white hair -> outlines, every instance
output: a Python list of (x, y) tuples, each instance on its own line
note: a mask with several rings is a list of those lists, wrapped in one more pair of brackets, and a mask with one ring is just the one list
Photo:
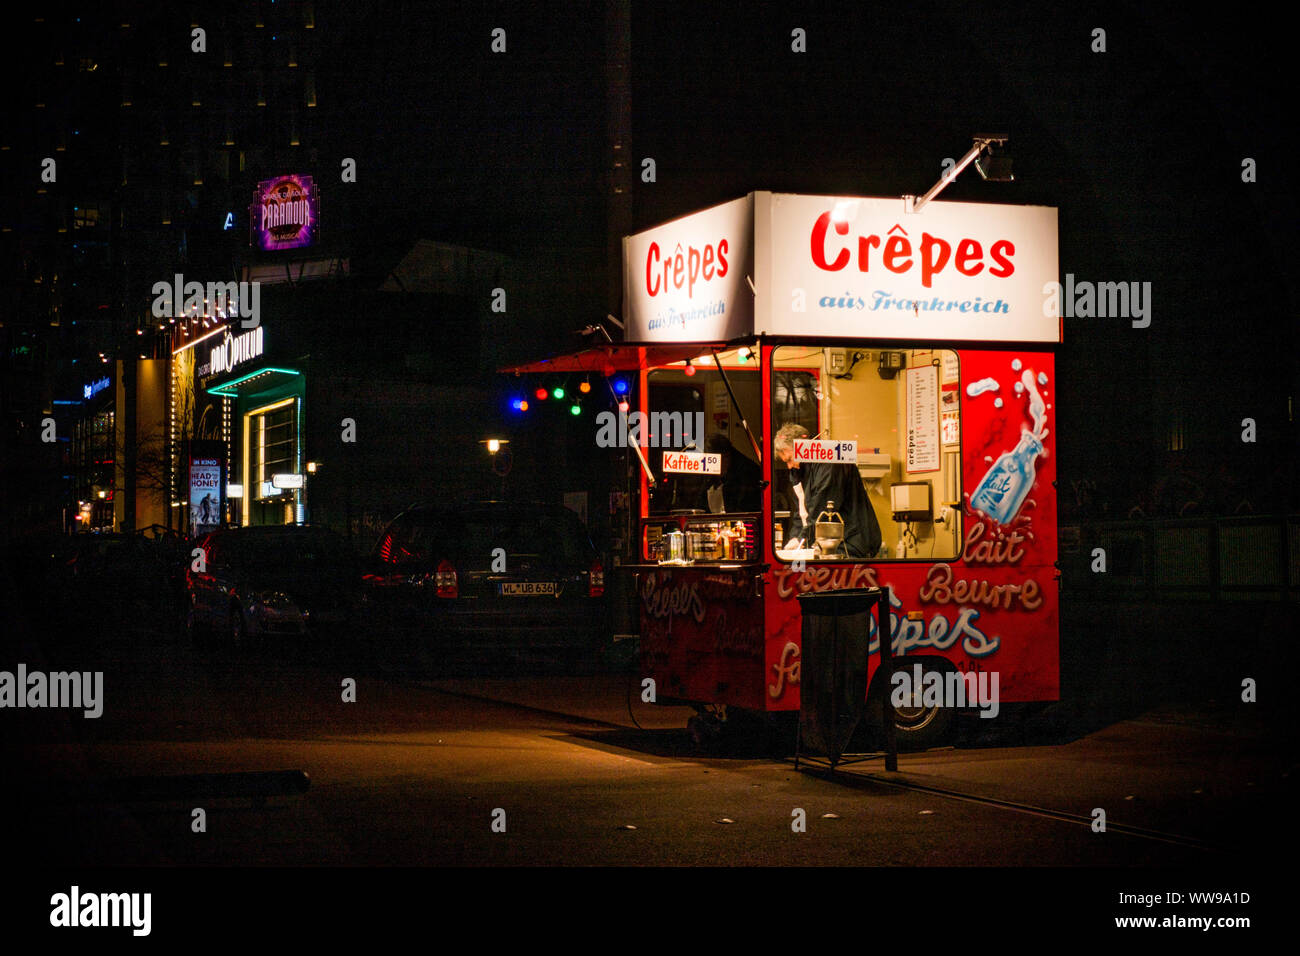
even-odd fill
[(774, 449), (778, 452), (792, 447), (794, 439), (809, 437), (809, 432), (805, 427), (797, 423), (789, 422), (780, 427), (773, 439)]

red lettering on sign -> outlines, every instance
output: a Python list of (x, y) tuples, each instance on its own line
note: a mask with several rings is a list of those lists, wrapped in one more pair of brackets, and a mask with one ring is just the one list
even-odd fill
[(910, 240), (904, 235), (891, 235), (886, 242), (883, 258), (884, 264), (889, 271), (900, 274), (909, 271), (913, 263), (911, 257), (912, 250)]
[(1014, 266), (1009, 259), (1015, 252), (1015, 245), (1007, 240), (1000, 240), (991, 247), (991, 257), (999, 263), (999, 268), (990, 267), (990, 274), (999, 277), (1009, 277), (1014, 271)]
[(958, 271), (967, 276), (976, 276), (984, 267), (982, 260), (983, 251), (981, 245), (975, 240), (967, 238), (958, 243), (957, 256), (954, 264)]
[[(924, 232), (921, 245), (922, 281), (924, 286), (929, 287), (931, 278), (936, 273), (942, 271), (946, 264), (951, 253), (951, 246), (945, 241), (932, 236)], [(939, 252), (937, 259), (935, 255), (936, 248)]]
[(647, 294), (652, 297), (658, 293), (658, 285), (657, 276), (654, 271), (654, 264), (658, 262), (660, 257), (660, 250), (657, 242), (651, 242), (647, 253), (646, 264), (646, 284)]
[[(951, 242), (923, 231), (919, 247), (922, 287), (931, 288), (934, 277), (942, 273), (951, 263), (962, 275), (974, 277), (989, 266), (988, 275), (1006, 279), (1014, 273), (1015, 244), (1005, 239), (996, 240), (988, 251), (993, 263), (985, 263), (983, 246), (974, 239), (964, 238), (958, 243), (955, 257)], [(899, 223), (886, 232), (887, 239), (873, 233), (858, 237), (858, 267), (861, 272), (869, 272), (870, 249), (883, 247), (881, 261), (887, 270), (900, 275), (910, 272), (916, 264), (916, 247)], [(828, 260), (827, 238), (832, 221), (832, 212), (826, 211), (816, 218), (810, 234), (810, 251), (813, 264), (823, 271), (840, 271), (846, 267), (851, 257), (849, 248), (842, 247)], [(834, 222), (834, 230), (840, 236), (848, 235), (848, 222)]]
[(647, 295), (653, 297), (672, 288), (680, 290), (685, 286), (688, 297), (693, 297), (695, 283), (726, 276), (728, 269), (726, 255), (729, 250), (727, 239), (721, 239), (716, 245), (710, 243), (699, 249), (692, 245), (683, 249), (679, 242), (672, 255), (665, 258), (658, 243), (651, 242), (647, 250), (645, 265), (645, 286)]
[[(844, 268), (851, 256), (848, 249), (841, 249), (833, 262), (828, 263), (825, 257), (825, 241), (828, 227), (831, 222), (831, 212), (827, 211), (819, 217), (814, 225), (811, 236), (811, 252), (813, 262), (820, 268), (827, 271), (837, 271)], [(848, 222), (835, 223), (835, 231), (842, 236), (848, 233)]]

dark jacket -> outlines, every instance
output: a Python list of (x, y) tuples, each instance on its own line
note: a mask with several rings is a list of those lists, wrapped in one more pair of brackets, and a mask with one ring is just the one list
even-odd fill
[(793, 514), (794, 536), (804, 538), (805, 547), (812, 547), (815, 542), (815, 525), (818, 515), (827, 508), (827, 501), (833, 501), (835, 509), (845, 521), (845, 546), (850, 557), (859, 558), (875, 558), (882, 542), (881, 530), (856, 466), (851, 464), (804, 463), (798, 468), (790, 471), (792, 481), (801, 481), (804, 491), (808, 520), (800, 531), (796, 501)]

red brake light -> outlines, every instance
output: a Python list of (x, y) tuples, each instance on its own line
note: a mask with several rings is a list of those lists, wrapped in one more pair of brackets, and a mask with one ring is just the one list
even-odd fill
[(448, 560), (443, 560), (438, 563), (435, 575), (436, 596), (443, 598), (458, 598), (458, 582), (457, 573), (453, 565)]
[(603, 595), (604, 589), (604, 581), (603, 566), (599, 561), (595, 561), (590, 568), (589, 579), (589, 597), (599, 597)]

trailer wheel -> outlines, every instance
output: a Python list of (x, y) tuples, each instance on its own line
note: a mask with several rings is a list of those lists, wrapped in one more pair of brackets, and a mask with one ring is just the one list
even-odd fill
[(899, 749), (905, 751), (917, 751), (944, 745), (950, 742), (955, 720), (955, 711), (951, 708), (930, 706), (917, 708), (895, 708), (895, 725), (897, 729), (897, 740)]
[[(896, 706), (894, 710), (898, 750), (913, 752), (946, 745), (951, 742), (955, 729), (956, 709), (939, 706)], [(868, 712), (874, 733), (880, 735), (883, 706), (883, 695), (891, 690), (883, 681), (873, 681)], [(947, 660), (939, 658), (923, 658), (903, 661), (896, 665), (910, 667), (920, 662), (924, 673), (938, 672), (941, 676), (954, 669)]]

